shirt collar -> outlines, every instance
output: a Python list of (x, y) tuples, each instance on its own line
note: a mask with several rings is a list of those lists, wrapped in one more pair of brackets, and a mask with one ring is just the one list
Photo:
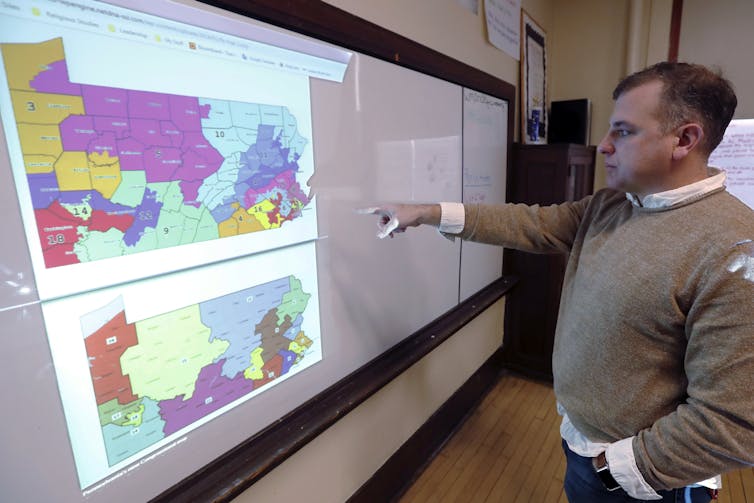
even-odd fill
[(635, 206), (653, 209), (666, 208), (685, 201), (691, 198), (696, 198), (725, 186), (726, 175), (724, 171), (713, 167), (708, 167), (708, 177), (702, 180), (674, 189), (647, 195), (643, 199), (632, 193), (626, 193), (627, 199)]

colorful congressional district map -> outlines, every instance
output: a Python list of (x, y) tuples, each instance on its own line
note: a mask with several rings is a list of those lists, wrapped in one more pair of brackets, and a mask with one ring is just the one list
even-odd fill
[(299, 216), (309, 201), (298, 180), (300, 158), (308, 141), (298, 133), (296, 120), (284, 106), (237, 102), (74, 83), (69, 79), (62, 38), (35, 44), (0, 44), (45, 264), (49, 268), (275, 228)]
[(112, 466), (204, 417), (285, 375), (305, 358), (313, 343), (302, 331), (303, 318), (310, 296), (302, 290), (300, 279), (290, 276), (218, 298), (132, 323), (127, 323), (122, 298), (117, 298), (111, 303), (82, 317), (86, 348), (108, 463)]

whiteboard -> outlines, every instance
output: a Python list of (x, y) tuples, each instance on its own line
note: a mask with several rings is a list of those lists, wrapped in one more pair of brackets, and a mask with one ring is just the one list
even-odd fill
[[(506, 143), (500, 140), (508, 137), (508, 105), (506, 101), (474, 90), (464, 89), (463, 108), (463, 202), (469, 204), (498, 204), (505, 203), (507, 154)], [(464, 300), (488, 284), (502, 273), (503, 247), (465, 241), (462, 245), (460, 300)]]
[[(350, 54), (342, 76), (336, 76), (343, 49), (196, 3), (122, 1), (117, 5), (95, 4), (114, 13), (118, 5), (133, 8), (132, 17), (160, 15), (185, 27), (202, 26), (219, 39), (248, 35), (260, 28), (280, 46), (307, 50), (324, 59), (320, 71), (333, 73), (326, 79), (294, 72), (285, 85), (307, 90), (306, 103), (292, 107), (301, 136), (307, 140), (300, 161), (310, 163), (313, 174), (307, 181), (310, 200), (298, 240), (259, 233), (185, 244), (101, 261), (109, 267), (86, 273), (89, 283), (75, 282), (83, 267), (72, 267), (66, 275), (49, 274), (30, 215), (23, 172), (19, 174), (14, 133), (5, 127), (0, 142), (0, 207), (5, 237), (0, 242), (0, 319), (8, 361), (0, 371), (0, 391), (14, 403), (13, 423), (0, 432), (3, 447), (0, 499), (111, 502), (149, 499), (226, 452), (379, 355), (501, 275), (502, 249), (445, 240), (432, 228), (419, 228), (398, 239), (377, 240), (374, 218), (356, 214), (355, 210), (378, 202), (501, 201), (505, 194), (509, 103), (458, 85), (359, 53)], [(222, 407), (141, 450), (109, 460), (88, 453), (87, 442), (95, 442), (98, 424), (89, 404), (92, 400), (84, 338), (124, 305), (127, 322), (144, 322), (243, 291), (249, 301), (257, 294), (250, 288), (274, 282), (276, 270), (288, 271), (308, 284), (303, 289), (315, 309), (301, 326), (312, 344), (297, 371)], [(222, 62), (211, 72), (192, 73), (173, 58), (171, 80), (125, 83), (119, 85), (165, 92), (165, 82), (175, 82), (176, 94), (195, 92), (195, 86), (207, 86), (204, 97), (245, 72), (224, 75)], [(255, 86), (234, 80), (219, 99), (264, 102), (275, 99), (275, 85), (268, 85), (255, 96), (245, 94)], [(136, 65), (155, 48), (143, 42), (130, 44), (129, 64)], [(92, 84), (105, 85), (84, 66), (78, 70), (72, 65), (71, 79), (90, 78)], [(2, 108), (4, 126), (13, 121), (7, 101)], [(147, 72), (153, 79), (161, 70), (159, 65)], [(215, 61), (208, 55), (198, 61)], [(65, 50), (76, 51), (74, 42)]]

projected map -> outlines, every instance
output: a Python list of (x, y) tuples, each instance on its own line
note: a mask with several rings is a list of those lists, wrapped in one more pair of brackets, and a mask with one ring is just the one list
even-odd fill
[(302, 290), (301, 280), (291, 276), (132, 323), (127, 323), (121, 298), (82, 317), (81, 324), (85, 331), (85, 343), (108, 463), (112, 466), (225, 406), (269, 385), (276, 379), (287, 374), (306, 357), (313, 342), (303, 331), (302, 326), (311, 295)]
[(277, 228), (300, 216), (303, 208), (310, 202), (297, 163), (309, 141), (297, 131), (297, 123), (286, 107), (260, 103), (247, 103), (70, 82), (62, 39), (58, 38), (36, 44), (0, 44), (5, 67), (45, 267), (51, 268)]

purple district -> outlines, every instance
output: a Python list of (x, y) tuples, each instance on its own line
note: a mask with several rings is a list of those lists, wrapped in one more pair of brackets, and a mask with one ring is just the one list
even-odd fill
[(225, 160), (220, 153), (208, 142), (203, 132), (199, 131), (200, 132), (186, 132), (184, 135), (184, 139), (182, 145), (183, 150), (194, 150), (199, 155), (211, 162), (217, 163), (217, 167)]
[(142, 202), (138, 205), (133, 213), (135, 217), (134, 223), (125, 233), (123, 239), (124, 243), (128, 246), (135, 246), (141, 238), (145, 229), (149, 227), (155, 228), (157, 224), (160, 212), (162, 207), (162, 203), (156, 200), (157, 193), (147, 188), (144, 195)]
[(176, 179), (187, 180), (203, 180), (218, 171), (224, 161), (222, 155), (213, 147), (209, 144), (201, 133), (187, 132), (184, 137), (184, 141), (182, 146), (183, 156), (183, 165), (176, 174)]
[(93, 117), (78, 115), (70, 115), (60, 123), (61, 140), (64, 151), (86, 151), (90, 142), (98, 137), (95, 127)]
[(215, 363), (208, 365), (201, 370), (195, 385), (194, 393), (189, 400), (183, 401), (184, 394), (169, 400), (159, 401), (160, 414), (165, 422), (163, 432), (167, 436), (181, 429), (214, 411), (226, 405), (251, 392), (254, 387), (252, 381), (247, 379), (240, 373), (232, 379), (222, 376), (221, 372), (225, 359), (222, 359)]
[(124, 117), (128, 117), (128, 96), (126, 91), (123, 89), (83, 84), (82, 91), (85, 111), (89, 115), (105, 116)]
[(179, 185), (184, 199), (183, 204), (190, 205), (198, 208), (201, 206), (201, 202), (197, 201), (199, 187), (203, 184), (203, 180), (194, 180), (190, 181), (186, 180), (182, 180)]
[(218, 154), (216, 159), (214, 155), (211, 155), (216, 152), (214, 151), (208, 156), (212, 159), (207, 159), (207, 157), (199, 154), (194, 149), (189, 149), (188, 151), (184, 150), (183, 157), (183, 166), (180, 171), (181, 175), (179, 178), (188, 180), (195, 179), (204, 179), (217, 171), (224, 160)]
[(55, 173), (44, 173), (40, 174), (28, 174), (28, 180), (34, 209), (43, 209), (48, 207), (52, 202), (60, 197), (59, 187)]
[(145, 169), (144, 160), (144, 146), (142, 143), (130, 138), (117, 140), (117, 150), (121, 171), (142, 171)]
[(170, 120), (170, 109), (168, 95), (164, 94), (145, 91), (140, 91), (128, 90), (129, 99), (128, 112), (129, 117), (162, 120)]
[[(258, 131), (257, 142), (249, 148), (246, 152), (241, 154), (241, 164), (249, 168), (252, 174), (248, 179), (244, 180), (251, 189), (259, 189), (270, 184), (277, 175), (287, 170), (298, 171), (297, 158), (292, 162), (288, 162), (289, 149), (282, 146), (277, 138), (273, 138), (274, 126), (268, 125), (258, 125)], [(238, 195), (242, 197), (246, 190)]]
[(175, 174), (180, 168), (182, 164), (181, 151), (175, 148), (158, 146), (148, 148), (144, 150), (144, 160), (147, 183), (160, 182), (167, 182), (182, 179)]
[(232, 205), (236, 198), (224, 198), (223, 203), (218, 205), (213, 209), (210, 212), (211, 215), (215, 221), (215, 222), (219, 223), (224, 221), (231, 217), (236, 210)]
[(308, 204), (309, 200), (309, 196), (303, 192), (300, 186), (295, 179), (293, 172), (287, 172), (283, 175), (288, 175), (291, 179), (290, 185), (288, 187), (288, 193), (291, 198), (301, 200), (304, 204)]
[(180, 147), (182, 143), (183, 136), (183, 132), (179, 130), (175, 124), (171, 121), (162, 121), (159, 123), (161, 130), (161, 134), (171, 140), (171, 146), (176, 147)]
[(47, 69), (36, 75), (29, 84), (34, 89), (39, 92), (43, 92), (72, 95), (82, 95), (82, 85), (70, 83), (66, 62), (65, 60), (59, 60), (48, 65)]
[(114, 117), (94, 116), (94, 124), (96, 131), (101, 132), (106, 131), (115, 133), (116, 138), (121, 139), (128, 137), (130, 130), (130, 124), (128, 118), (124, 117)]
[(290, 369), (295, 362), (297, 357), (297, 354), (291, 351), (283, 349), (278, 352), (281, 356), (283, 361), (281, 371), (281, 375), (285, 375)]
[(92, 141), (87, 148), (87, 152), (91, 153), (95, 152), (101, 155), (105, 152), (111, 157), (113, 158), (117, 156), (117, 149), (115, 133), (111, 132), (105, 132)]
[(170, 112), (171, 119), (177, 128), (183, 131), (201, 131), (201, 114), (198, 99), (194, 98), (175, 95), (168, 95), (171, 114)]
[(131, 119), (131, 137), (145, 145), (153, 146), (168, 147), (172, 146), (171, 140), (169, 137), (162, 135), (159, 121), (151, 119)]

